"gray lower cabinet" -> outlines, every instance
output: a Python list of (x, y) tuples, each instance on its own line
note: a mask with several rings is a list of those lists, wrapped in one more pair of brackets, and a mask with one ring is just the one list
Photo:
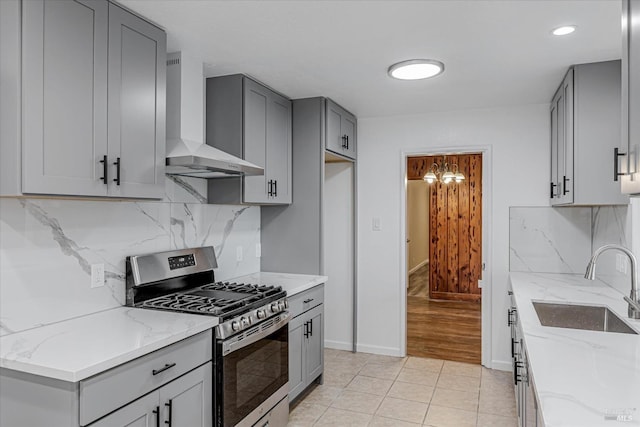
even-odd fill
[(357, 137), (356, 133), (357, 129), (357, 121), (355, 116), (331, 100), (327, 100), (326, 105), (326, 149), (335, 153), (352, 159), (356, 159), (357, 153), (356, 151)]
[(309, 290), (295, 295), (289, 299), (290, 310), (292, 315), (292, 319), (289, 324), (289, 401), (293, 401), (298, 396), (314, 381), (320, 380), (323, 373), (324, 363), (323, 353), (324, 345), (324, 285), (319, 285)]
[(91, 424), (92, 427), (151, 427), (159, 425), (167, 425), (197, 427), (212, 427), (212, 361), (204, 365), (169, 383), (158, 390), (147, 395)]
[(207, 79), (206, 112), (207, 127), (206, 143), (264, 168), (264, 175), (208, 180), (208, 199), (210, 203), (235, 204), (260, 204), (267, 205), (290, 204), (292, 200), (291, 180), (292, 175), (291, 116), (291, 101), (283, 96), (244, 75), (232, 75)]
[(0, 382), (2, 390), (0, 394), (0, 425), (16, 427), (70, 427), (87, 426), (104, 427), (173, 425), (178, 426), (211, 427), (213, 422), (213, 385), (212, 362), (213, 340), (212, 330), (208, 330), (75, 383), (3, 369), (0, 369)]
[(624, 161), (625, 171), (630, 175), (622, 177), (622, 192), (626, 194), (640, 194), (640, 18), (640, 0), (623, 0), (623, 26), (622, 75), (622, 91), (623, 95), (622, 112), (623, 119), (622, 124), (622, 136), (625, 152), (629, 154)]
[(166, 36), (163, 30), (105, 0), (62, 0), (56, 1), (31, 0), (22, 2), (22, 19), (11, 34), (3, 29), (3, 39), (22, 35), (22, 62), (11, 63), (15, 86), (22, 84), (22, 98), (15, 101), (17, 111), (22, 111), (21, 139), (18, 135), (6, 142), (15, 145), (10, 156), (2, 159), (2, 167), (20, 157), (21, 171), (10, 165), (12, 188), (2, 188), (3, 195), (32, 194), (155, 198), (163, 198), (164, 186), (165, 139), (165, 100)]
[(551, 205), (619, 205), (628, 203), (628, 198), (620, 193), (620, 185), (618, 172), (622, 171), (622, 159), (617, 154), (626, 151), (621, 142), (621, 89), (620, 60), (575, 65), (570, 68), (551, 102), (551, 179), (549, 193)]

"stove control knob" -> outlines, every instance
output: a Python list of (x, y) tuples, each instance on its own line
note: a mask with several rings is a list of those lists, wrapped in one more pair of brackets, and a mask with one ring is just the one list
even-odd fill
[(244, 317), (241, 317), (240, 321), (241, 325), (243, 328), (249, 326), (250, 323), (248, 319)]
[(283, 301), (279, 301), (278, 303), (278, 307), (280, 311), (283, 311), (285, 308), (285, 303)]
[(265, 310), (260, 309), (259, 311), (258, 309), (256, 314), (258, 319), (264, 319), (266, 317), (266, 313)]
[(276, 303), (272, 303), (270, 306), (270, 310), (273, 314), (274, 313), (278, 311), (278, 304)]
[(238, 331), (240, 328), (240, 324), (236, 321), (234, 321), (231, 323), (231, 327), (233, 331)]
[(284, 300), (284, 307), (287, 308), (289, 307), (288, 300)]

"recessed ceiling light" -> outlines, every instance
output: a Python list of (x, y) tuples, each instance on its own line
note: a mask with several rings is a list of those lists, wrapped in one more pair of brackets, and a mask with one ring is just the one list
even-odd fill
[(440, 74), (444, 71), (444, 65), (441, 61), (422, 59), (416, 59), (399, 62), (389, 67), (388, 71), (388, 75), (394, 78), (404, 80), (411, 80), (424, 79), (436, 76)]
[(568, 26), (563, 26), (556, 28), (552, 31), (552, 34), (558, 36), (567, 35), (572, 33), (576, 30), (576, 26), (572, 25)]

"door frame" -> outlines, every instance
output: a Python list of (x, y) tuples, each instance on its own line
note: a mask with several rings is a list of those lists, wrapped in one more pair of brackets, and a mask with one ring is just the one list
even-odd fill
[(450, 146), (428, 147), (421, 149), (401, 152), (400, 160), (401, 164), (401, 175), (399, 180), (401, 197), (400, 206), (400, 263), (401, 267), (400, 281), (400, 332), (399, 330), (401, 355), (406, 357), (407, 349), (407, 294), (408, 272), (406, 261), (407, 257), (407, 211), (406, 207), (407, 199), (407, 161), (409, 157), (482, 153), (482, 159), (482, 261), (485, 267), (479, 285), (482, 289), (481, 296), (481, 365), (491, 368), (492, 354), (492, 251), (491, 243), (492, 225), (492, 145), (479, 145), (477, 146)]

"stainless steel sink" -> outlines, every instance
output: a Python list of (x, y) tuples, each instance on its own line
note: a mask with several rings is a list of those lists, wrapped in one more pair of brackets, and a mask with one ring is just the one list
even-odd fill
[(534, 307), (540, 321), (543, 326), (610, 332), (633, 334), (639, 334), (631, 328), (618, 316), (606, 307), (602, 306), (541, 302), (533, 302)]

